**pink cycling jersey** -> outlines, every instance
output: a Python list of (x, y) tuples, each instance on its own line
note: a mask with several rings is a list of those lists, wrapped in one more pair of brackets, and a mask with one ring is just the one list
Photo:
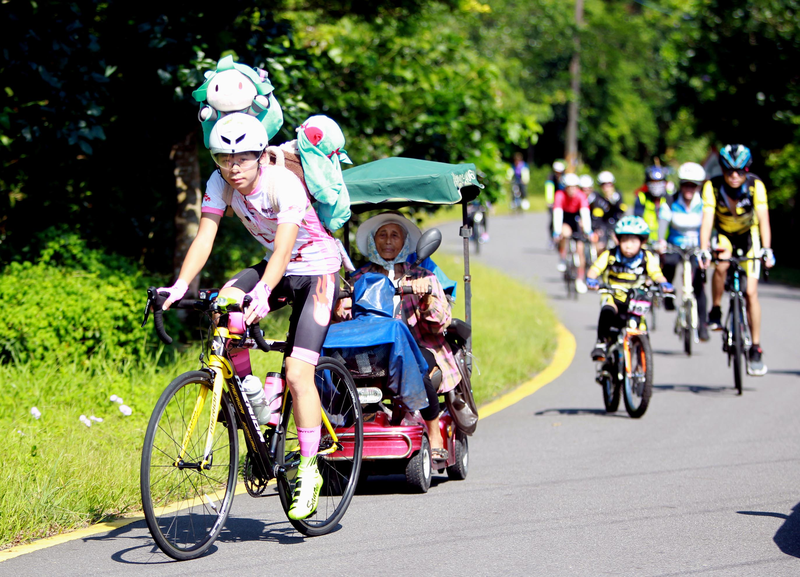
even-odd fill
[[(267, 260), (274, 250), (274, 240), (279, 224), (292, 223), (300, 227), (285, 274), (290, 276), (321, 275), (333, 273), (341, 268), (341, 256), (335, 241), (324, 228), (309, 200), (301, 181), (288, 169), (274, 165), (262, 166), (259, 185), (251, 194), (246, 196), (234, 191), (231, 198), (230, 206), (250, 233), (268, 250)], [(208, 181), (203, 200), (201, 212), (222, 215), (227, 207), (224, 195), (226, 183), (219, 173), (215, 172)], [(277, 207), (272, 207), (268, 196), (266, 184), (275, 183)]]

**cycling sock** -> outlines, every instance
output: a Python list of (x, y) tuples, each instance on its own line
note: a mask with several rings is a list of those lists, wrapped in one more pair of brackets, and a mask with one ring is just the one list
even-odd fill
[(302, 457), (306, 457), (308, 458), (315, 457), (319, 449), (319, 445), (321, 436), (321, 425), (313, 428), (303, 428), (297, 427), (298, 435), (298, 439), (300, 447), (301, 459), (302, 464)]
[(248, 375), (252, 374), (249, 351), (248, 349), (237, 349), (230, 351), (230, 358), (236, 374), (241, 378), (243, 378)]

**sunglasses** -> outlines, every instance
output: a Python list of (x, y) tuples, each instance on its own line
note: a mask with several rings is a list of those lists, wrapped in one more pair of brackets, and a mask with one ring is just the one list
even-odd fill
[(727, 169), (723, 169), (724, 174), (729, 175), (733, 175), (731, 174), (737, 173), (741, 175), (745, 175), (747, 173), (747, 169), (743, 169), (731, 168), (730, 169), (726, 168)]

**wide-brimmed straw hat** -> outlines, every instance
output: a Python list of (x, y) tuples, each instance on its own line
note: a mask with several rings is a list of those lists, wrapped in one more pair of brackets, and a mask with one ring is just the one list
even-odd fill
[(420, 229), (410, 220), (398, 213), (394, 212), (385, 212), (370, 218), (359, 226), (356, 236), (356, 243), (359, 250), (363, 255), (368, 256), (368, 235), (373, 235), (380, 228), (386, 224), (394, 223), (400, 226), (404, 229), (411, 244), (412, 250), (416, 250), (416, 245), (421, 235)]

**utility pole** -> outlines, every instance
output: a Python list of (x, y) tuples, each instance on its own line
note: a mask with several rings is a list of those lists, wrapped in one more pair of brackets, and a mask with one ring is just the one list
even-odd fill
[(573, 39), (574, 51), (570, 64), (571, 89), (572, 95), (568, 108), (568, 116), (565, 157), (568, 170), (574, 171), (577, 167), (578, 153), (578, 141), (577, 137), (580, 91), (580, 30), (583, 24), (583, 8), (584, 0), (576, 0), (575, 9), (576, 32)]

